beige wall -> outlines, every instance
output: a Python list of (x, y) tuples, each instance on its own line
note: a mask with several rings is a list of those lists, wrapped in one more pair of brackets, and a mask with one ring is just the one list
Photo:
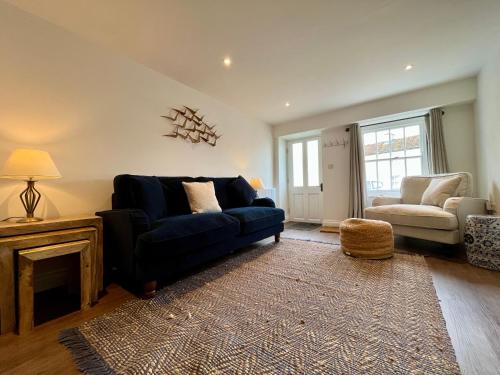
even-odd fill
[[(246, 116), (214, 99), (140, 65), (84, 41), (70, 33), (4, 3), (0, 3), (0, 165), (12, 150), (18, 147), (39, 148), (50, 152), (63, 176), (60, 180), (39, 182), (39, 189), (45, 194), (38, 215), (51, 216), (84, 213), (109, 208), (113, 177), (120, 173), (133, 173), (155, 175), (195, 175), (218, 176), (242, 174), (247, 177), (260, 176), (268, 186), (272, 183), (272, 138), (269, 126)], [(187, 105), (200, 109), (208, 120), (217, 124), (222, 137), (215, 148), (202, 144), (193, 145), (180, 140), (162, 137), (170, 128), (162, 116), (171, 106)], [(0, 180), (0, 218), (10, 215), (21, 215), (23, 211), (18, 199), (24, 183)]]
[(477, 157), (479, 176), (479, 193), (482, 197), (491, 199), (496, 206), (497, 213), (500, 211), (500, 50), (482, 69), (478, 77), (478, 98), (476, 107), (477, 119)]
[(443, 117), (443, 128), (446, 148), (450, 171), (455, 172), (462, 171), (469, 172), (473, 175), (474, 191), (477, 195), (478, 175), (476, 165), (475, 122), (474, 103), (467, 103), (463, 104), (444, 107), (445, 114)]

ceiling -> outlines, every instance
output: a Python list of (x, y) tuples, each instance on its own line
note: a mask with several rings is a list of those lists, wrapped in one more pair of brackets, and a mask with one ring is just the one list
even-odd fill
[[(6, 0), (20, 8), (115, 51), (269, 123), (273, 124), (476, 74), (489, 55), (500, 46), (500, 0), (490, 0), (222, 0)], [(229, 69), (223, 66), (222, 59), (229, 55), (234, 63)], [(403, 70), (408, 63), (416, 67), (410, 71)]]

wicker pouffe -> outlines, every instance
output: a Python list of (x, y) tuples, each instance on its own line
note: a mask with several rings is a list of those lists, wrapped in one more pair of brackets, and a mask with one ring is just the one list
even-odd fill
[(347, 255), (368, 259), (385, 259), (393, 256), (394, 248), (394, 241), (393, 232), (391, 224), (386, 222), (377, 220), (353, 219), (344, 220), (340, 225), (340, 239), (342, 251)]

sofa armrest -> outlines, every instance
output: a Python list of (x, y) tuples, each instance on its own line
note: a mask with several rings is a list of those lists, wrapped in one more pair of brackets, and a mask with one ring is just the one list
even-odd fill
[(274, 208), (276, 207), (274, 202), (272, 199), (265, 197), (267, 198), (257, 198), (253, 201), (251, 206), (266, 207), (270, 207)]
[(141, 234), (151, 229), (151, 224), (148, 216), (143, 210), (137, 209), (114, 209), (112, 210), (96, 212), (96, 215), (103, 218), (104, 265), (105, 279), (110, 282), (113, 273), (118, 273), (118, 277), (129, 278), (133, 277), (135, 270), (134, 250), (137, 238)]
[(462, 197), (451, 197), (446, 200), (443, 207), (444, 211), (451, 213), (457, 216), (459, 226), (460, 236), (460, 241), (463, 242), (464, 230), (467, 216), (473, 214), (486, 214), (487, 212), (486, 206), (487, 200), (478, 198)]
[(402, 202), (401, 198), (399, 197), (398, 197), (378, 196), (374, 198), (373, 197), (372, 204), (373, 207), (387, 205), (401, 204)]

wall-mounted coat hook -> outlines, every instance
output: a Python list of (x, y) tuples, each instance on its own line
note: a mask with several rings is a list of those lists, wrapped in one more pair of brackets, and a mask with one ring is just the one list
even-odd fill
[(343, 137), (341, 141), (337, 138), (336, 137), (333, 141), (331, 140), (327, 142), (324, 143), (323, 146), (325, 148), (342, 146), (345, 148), (349, 143), (349, 141)]

